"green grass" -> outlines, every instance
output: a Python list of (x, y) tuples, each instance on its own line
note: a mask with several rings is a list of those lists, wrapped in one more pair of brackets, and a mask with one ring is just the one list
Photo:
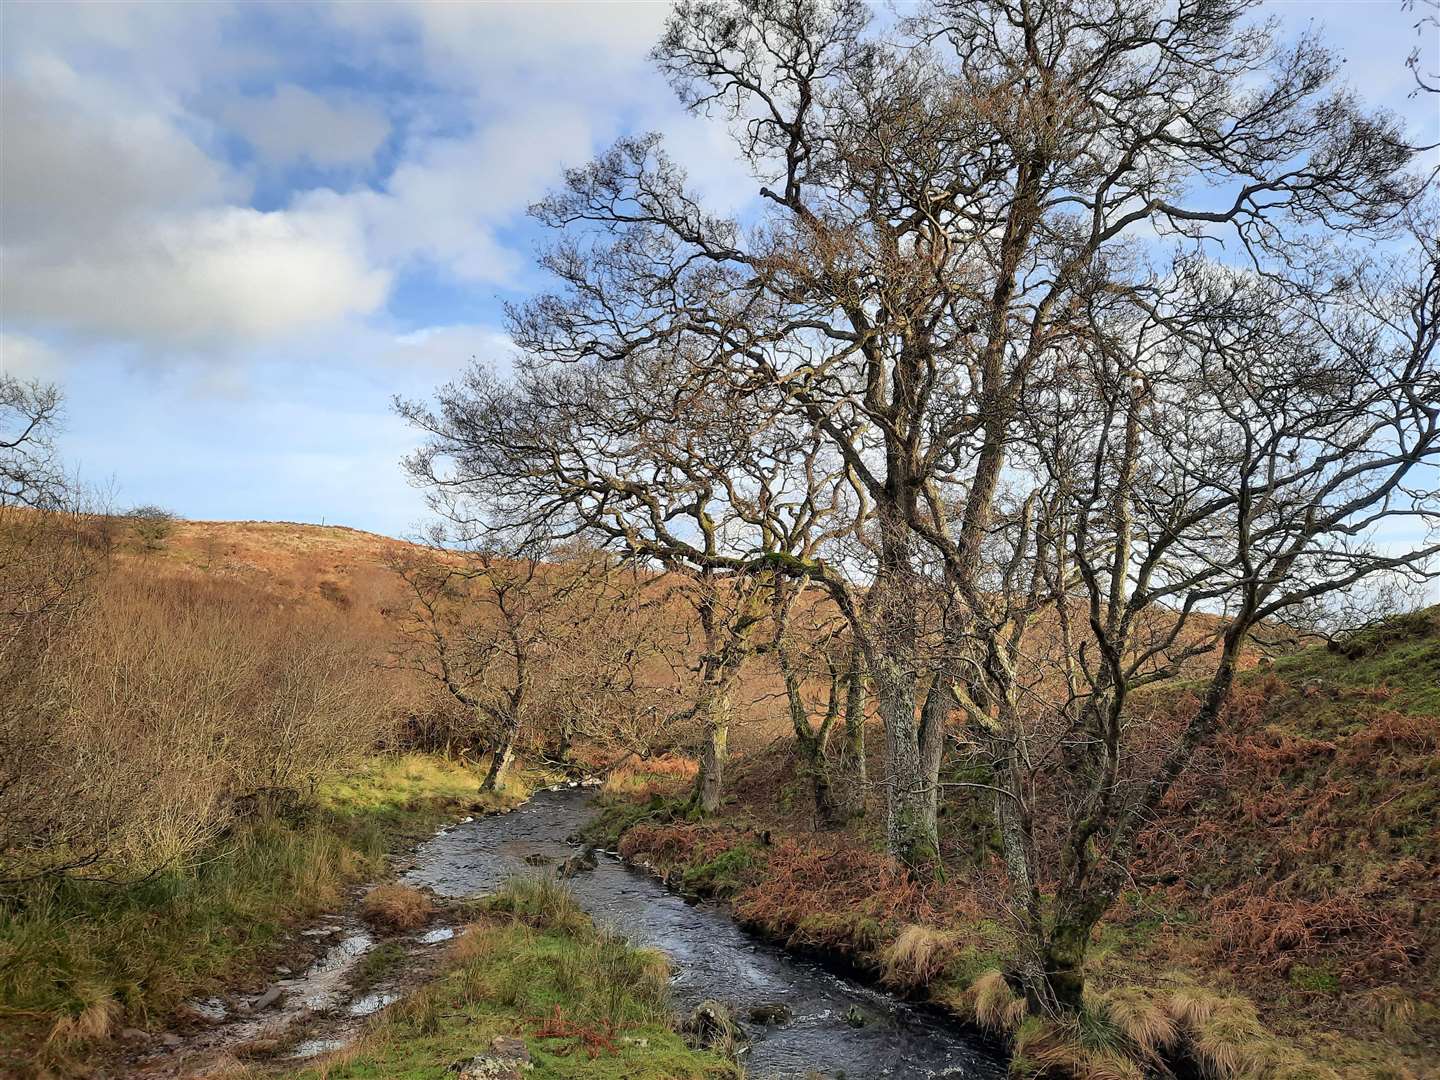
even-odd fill
[(673, 821), (685, 816), (687, 804), (685, 799), (669, 799), (657, 794), (644, 801), (636, 801), (622, 797), (611, 797), (599, 814), (586, 823), (578, 832), (578, 836), (584, 843), (608, 849), (616, 847), (622, 834), (640, 822), (659, 823)]
[(486, 1053), (497, 1034), (524, 1038), (533, 1060), (533, 1077), (654, 1080), (698, 1080), (739, 1077), (733, 1065), (716, 1055), (689, 1049), (673, 1031), (667, 967), (663, 954), (633, 947), (612, 933), (595, 928), (565, 889), (550, 880), (513, 881), (489, 903), (490, 914), (456, 940), (447, 972), (381, 1016), (361, 1043), (329, 1060), (287, 1075), (296, 1080), (442, 1080), (455, 1062)]
[(139, 882), (122, 885), (61, 879), (37, 883), (0, 899), (0, 1071), (38, 1062), (60, 1063), (84, 1043), (122, 1024), (144, 1027), (158, 1024), (182, 999), (211, 991), (259, 965), (300, 921), (342, 906), (345, 884), (384, 872), (384, 851), (401, 837), (419, 834), (475, 800), (479, 777), (454, 763), (413, 757), (376, 758), (355, 773), (321, 787), (309, 808), (296, 819), (270, 818), (240, 825), (194, 865), (172, 867)]
[(1297, 684), (1316, 679), (1338, 687), (1365, 690), (1383, 688), (1391, 691), (1386, 705), (1411, 715), (1440, 716), (1440, 606), (1399, 616), (1327, 647), (1312, 647), (1276, 663), (1275, 673)]

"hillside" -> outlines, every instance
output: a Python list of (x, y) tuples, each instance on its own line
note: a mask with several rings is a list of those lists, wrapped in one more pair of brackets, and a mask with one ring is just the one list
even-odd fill
[(363, 609), (378, 606), (394, 596), (393, 576), (386, 568), (387, 558), (415, 546), (404, 541), (346, 527), (263, 521), (199, 521), (175, 520), (162, 535), (148, 542), (122, 529), (116, 551), (122, 562), (139, 569), (147, 565), (153, 570), (178, 571), (241, 581), (294, 601), (324, 601), (341, 607), (356, 603)]

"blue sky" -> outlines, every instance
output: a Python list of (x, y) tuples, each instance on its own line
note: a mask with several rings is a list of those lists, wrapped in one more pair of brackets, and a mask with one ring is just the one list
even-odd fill
[[(627, 131), (660, 130), (711, 204), (739, 209), (755, 191), (718, 127), (686, 116), (645, 58), (667, 11), (662, 3), (411, 4), (26, 3), (10, 0), (0, 10), (3, 124), (0, 128), (1, 361), (4, 371), (61, 382), (68, 398), (63, 454), (88, 482), (110, 488), (118, 506), (157, 502), (191, 518), (330, 521), (399, 536), (416, 531), (425, 508), (397, 465), (416, 438), (389, 410), (391, 395), (423, 396), (475, 359), (506, 362), (501, 306), (540, 285), (530, 259), (536, 236), (523, 211), (561, 176)], [(1440, 142), (1440, 99), (1412, 98), (1404, 58), (1419, 43), (1432, 71), (1440, 69), (1440, 39), (1418, 37), (1399, 0), (1336, 0), (1266, 5), (1295, 33), (1316, 19), (1347, 60), (1347, 78), (1366, 100), (1404, 115), (1418, 139)]]

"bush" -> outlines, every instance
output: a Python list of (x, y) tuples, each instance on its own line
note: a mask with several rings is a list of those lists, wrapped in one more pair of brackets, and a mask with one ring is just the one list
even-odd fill
[(20, 685), (8, 684), (0, 698), (0, 757), (19, 763), (18, 782), (0, 786), (0, 881), (18, 882), (58, 872), (126, 881), (186, 862), (214, 844), (243, 812), (262, 815), (295, 806), (317, 781), (345, 766), (376, 743), (387, 721), (386, 693), (366, 648), (331, 613), (281, 609), (273, 597), (240, 582), (109, 573), (88, 603), (28, 658)]
[(148, 504), (131, 508), (125, 515), (142, 549), (146, 551), (158, 551), (173, 531), (178, 516), (168, 510), (158, 506)]

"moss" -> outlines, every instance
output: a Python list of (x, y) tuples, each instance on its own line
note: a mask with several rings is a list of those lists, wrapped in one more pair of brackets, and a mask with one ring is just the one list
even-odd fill
[(1300, 990), (1330, 994), (1337, 993), (1340, 989), (1340, 980), (1338, 975), (1326, 966), (1298, 964), (1291, 968), (1288, 978), (1290, 983)]
[(750, 843), (742, 843), (723, 851), (711, 860), (691, 866), (684, 870), (682, 880), (684, 887), (689, 890), (722, 897), (732, 896), (750, 880), (756, 867), (763, 863), (763, 853)]

